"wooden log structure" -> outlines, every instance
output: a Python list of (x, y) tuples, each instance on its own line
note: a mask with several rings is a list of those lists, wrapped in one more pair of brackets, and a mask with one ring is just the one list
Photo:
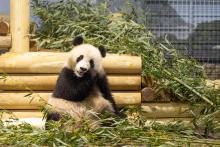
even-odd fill
[[(0, 80), (0, 90), (25, 90), (35, 90), (46, 91), (53, 90), (55, 86), (56, 82), (58, 76), (55, 74), (51, 75), (45, 74), (29, 74), (27, 75), (23, 74), (17, 75), (19, 74), (15, 75), (7, 75), (9, 76), (5, 79), (7, 80)], [(108, 77), (109, 83), (111, 87), (111, 90), (135, 90), (137, 91), (141, 89), (141, 76), (135, 75), (109, 75)]]
[[(25, 110), (39, 109), (39, 106), (44, 105), (47, 101), (50, 96), (51, 96), (51, 92), (54, 88), (57, 78), (58, 74), (63, 66), (68, 56), (68, 53), (39, 52), (17, 53), (11, 53), (11, 52), (0, 56), (0, 73), (7, 73), (6, 79), (0, 81), (0, 90), (2, 90), (0, 93), (0, 107), (3, 109), (21, 109)], [(137, 105), (141, 104), (141, 95), (140, 91), (141, 87), (141, 79), (140, 75), (141, 69), (141, 58), (136, 56), (108, 54), (104, 61), (103, 65), (108, 75), (108, 79), (115, 98), (116, 104), (121, 105)], [(31, 92), (34, 91), (32, 95), (27, 96), (27, 94)]]
[[(41, 52), (30, 52), (21, 54), (17, 53), (10, 53), (0, 56), (0, 72), (8, 73), (59, 73), (63, 65), (67, 58), (68, 54), (69, 53), (61, 53)], [(140, 76), (141, 68), (141, 58), (136, 56), (122, 55), (117, 55), (111, 54), (104, 58), (103, 65), (107, 73), (119, 74), (139, 74)]]
[[(0, 108), (3, 109), (39, 109), (39, 107), (45, 104), (50, 96), (51, 96), (51, 92), (37, 92), (30, 95), (29, 94), (26, 90), (26, 92), (16, 92), (12, 91), (10, 92), (4, 92), (0, 93)], [(141, 94), (138, 92), (126, 92), (122, 91), (124, 92), (113, 92), (113, 97), (114, 95), (115, 99), (117, 105), (137, 105), (141, 104)]]

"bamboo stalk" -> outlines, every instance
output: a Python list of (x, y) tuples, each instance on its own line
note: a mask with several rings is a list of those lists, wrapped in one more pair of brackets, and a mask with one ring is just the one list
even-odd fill
[[(48, 92), (44, 92), (34, 93), (33, 94), (26, 92), (18, 92), (16, 93), (13, 91), (14, 92), (0, 93), (0, 109), (38, 109), (38, 108), (46, 103), (48, 99), (51, 95), (52, 94)], [(113, 92), (113, 96), (115, 97), (116, 104), (121, 105), (136, 105), (141, 103), (141, 94), (137, 92)]]
[(7, 36), (0, 36), (0, 49), (3, 48), (10, 48), (11, 46), (11, 36), (9, 35)]
[[(64, 63), (67, 59), (68, 53), (63, 53), (41, 52), (36, 52), (32, 53), (30, 52), (28, 53), (21, 54), (11, 53), (5, 54), (1, 56), (0, 57), (0, 72), (9, 73), (59, 73), (64, 64)], [(103, 61), (103, 65), (107, 73), (134, 74), (140, 74), (141, 70), (141, 57), (136, 56), (122, 55), (118, 55), (110, 54), (112, 55), (107, 55), (107, 56)]]
[[(5, 79), (7, 80), (0, 80), (0, 90), (46, 90), (53, 90), (55, 86), (57, 79), (57, 75), (51, 75), (45, 74), (47, 75), (40, 75), (36, 74), (32, 75), (30, 74), (28, 75), (10, 75)], [(140, 90), (141, 86), (141, 77), (139, 76), (127, 75), (124, 76), (120, 75), (109, 75), (108, 78), (110, 86), (112, 90)]]
[[(190, 105), (185, 103), (186, 104), (182, 103), (142, 103), (142, 108), (144, 117), (149, 118), (184, 118), (186, 117), (189, 118), (194, 116), (188, 111), (190, 109)], [(201, 110), (198, 108), (195, 113), (199, 112)]]
[(13, 52), (28, 52), (29, 50), (29, 8), (29, 0), (10, 0), (10, 31), (12, 35), (12, 47), (10, 51)]
[[(208, 103), (213, 106), (215, 104), (213, 102), (203, 95), (201, 94), (192, 87), (191, 87), (186, 83), (182, 81), (183, 80), (176, 78), (178, 77), (172, 77), (172, 79), (184, 86), (186, 87), (184, 88), (186, 88), (202, 99), (207, 103)], [(166, 70), (163, 71), (168, 75), (171, 76), (171, 73)]]

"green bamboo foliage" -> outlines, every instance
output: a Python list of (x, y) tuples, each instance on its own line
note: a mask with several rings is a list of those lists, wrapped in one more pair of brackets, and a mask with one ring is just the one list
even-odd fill
[[(203, 139), (191, 129), (183, 126), (180, 122), (175, 124), (171, 123), (166, 125), (163, 125), (152, 122), (151, 127), (144, 127), (137, 124), (134, 120), (130, 119), (129, 121), (126, 119), (120, 120), (116, 118), (100, 116), (100, 122), (105, 123), (111, 121), (113, 126), (105, 127), (101, 127), (91, 131), (89, 124), (86, 120), (80, 123), (83, 127), (69, 131), (66, 130), (66, 126), (73, 126), (77, 122), (68, 116), (64, 116), (65, 118), (58, 122), (48, 122), (48, 130), (38, 129), (33, 127), (28, 124), (23, 123), (23, 124), (16, 126), (6, 126), (0, 120), (0, 145), (7, 146), (73, 146), (117, 146), (115, 145), (121, 146), (125, 145), (138, 146), (187, 146), (194, 145), (198, 146), (203, 145), (218, 146), (220, 145), (219, 141)], [(134, 113), (137, 110), (133, 110)]]

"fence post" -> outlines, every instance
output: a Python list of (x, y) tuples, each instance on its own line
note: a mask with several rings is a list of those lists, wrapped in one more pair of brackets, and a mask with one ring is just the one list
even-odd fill
[(28, 52), (29, 50), (29, 19), (30, 11), (29, 4), (29, 0), (10, 0), (10, 30), (12, 38), (12, 47), (10, 51), (13, 52)]

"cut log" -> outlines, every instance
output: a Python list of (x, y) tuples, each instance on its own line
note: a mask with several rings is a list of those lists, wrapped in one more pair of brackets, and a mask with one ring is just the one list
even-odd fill
[[(64, 63), (67, 59), (68, 53), (61, 53), (41, 52), (32, 52), (21, 54), (11, 53), (5, 54), (1, 56), (0, 57), (0, 72), (9, 73), (59, 73)], [(140, 74), (141, 70), (141, 57), (136, 56), (122, 55), (114, 55), (110, 54), (112, 55), (107, 55), (107, 56), (103, 61), (103, 65), (107, 73), (111, 73), (130, 74)]]
[[(3, 109), (39, 109), (39, 106), (41, 106), (45, 104), (50, 96), (51, 96), (51, 93), (47, 92), (36, 93), (29, 95), (27, 94), (29, 93), (21, 92), (17, 93), (13, 92), (8, 92), (6, 93), (0, 93), (0, 108)], [(118, 105), (134, 105), (141, 104), (141, 94), (137, 92), (113, 92), (113, 96), (115, 97), (115, 100)]]
[(11, 0), (10, 3), (10, 31), (12, 35), (12, 47), (10, 51), (13, 52), (28, 52), (29, 50), (29, 24), (30, 6), (29, 8), (30, 1), (28, 0)]
[(2, 112), (2, 120), (3, 120), (11, 118), (43, 118), (43, 113), (37, 110), (13, 110), (11, 111), (7, 111), (3, 112), (5, 111), (0, 112), (1, 114)]
[(220, 80), (206, 80), (206, 85), (212, 87), (216, 89), (220, 88)]
[[(190, 107), (190, 105), (189, 104), (177, 103), (142, 103), (142, 108), (144, 117), (149, 118), (177, 118), (192, 117), (193, 115), (189, 112), (188, 111)], [(199, 108), (198, 107), (197, 112), (199, 112)]]
[(159, 92), (154, 89), (149, 87), (146, 87), (141, 90), (142, 98), (142, 102), (159, 102), (157, 101), (162, 102), (170, 102), (172, 98), (171, 94), (170, 94), (164, 90), (163, 89), (160, 91)]
[[(141, 90), (142, 100), (144, 102), (150, 101), (154, 101), (155, 92), (152, 88), (146, 87)], [(1, 83), (0, 85), (1, 87)]]
[[(218, 63), (205, 63), (207, 64), (203, 64), (204, 69), (206, 74), (208, 78), (209, 79), (211, 80), (220, 79), (220, 64)], [(219, 60), (219, 56), (216, 55), (215, 57), (216, 59), (214, 59), (214, 56), (213, 57), (214, 60), (217, 60), (215, 61)], [(218, 47), (216, 45), (216, 50), (219, 50), (220, 48), (219, 44)]]
[[(53, 90), (55, 86), (57, 78), (57, 75), (38, 75), (34, 74), (36, 75), (10, 75), (5, 79), (7, 80), (0, 80), (0, 90), (43, 90)], [(141, 77), (139, 76), (121, 76), (112, 75), (108, 76), (109, 83), (110, 85), (112, 90), (140, 90), (141, 86)]]
[(158, 118), (154, 119), (147, 119), (144, 123), (146, 127), (150, 127), (154, 124), (156, 123), (162, 125), (166, 125), (180, 123), (185, 126), (189, 127), (193, 127), (192, 118)]
[(7, 36), (0, 36), (0, 48), (10, 48), (11, 46), (11, 36), (9, 35)]
[(7, 36), (5, 35), (9, 34), (9, 23), (5, 21), (0, 21), (0, 35), (3, 36)]

